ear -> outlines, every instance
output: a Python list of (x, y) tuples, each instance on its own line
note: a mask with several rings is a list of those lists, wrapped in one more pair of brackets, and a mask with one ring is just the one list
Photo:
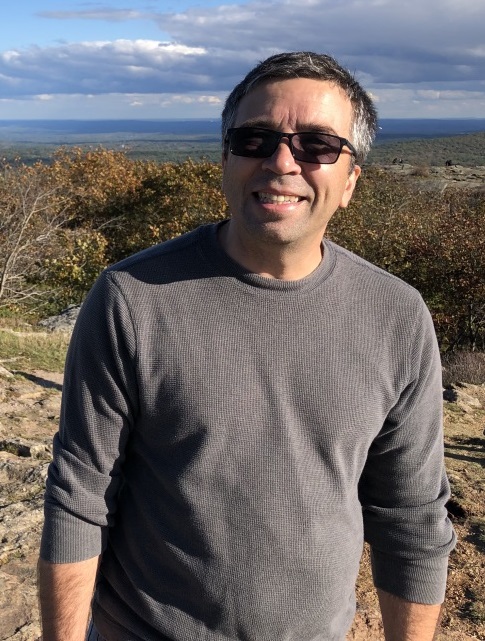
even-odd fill
[(352, 196), (358, 179), (361, 173), (361, 167), (355, 164), (352, 170), (347, 179), (345, 187), (339, 206), (342, 208), (346, 208), (350, 201)]

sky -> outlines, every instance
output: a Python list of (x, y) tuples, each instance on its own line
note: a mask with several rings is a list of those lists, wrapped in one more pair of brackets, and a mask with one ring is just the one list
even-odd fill
[(485, 0), (145, 0), (106, 0), (102, 2), (81, 2), (66, 0), (16, 0), (3, 9), (0, 24), (0, 119), (132, 119), (219, 118), (227, 94), (257, 62), (277, 52), (302, 50), (329, 53), (352, 72), (374, 99), (381, 118), (485, 118)]

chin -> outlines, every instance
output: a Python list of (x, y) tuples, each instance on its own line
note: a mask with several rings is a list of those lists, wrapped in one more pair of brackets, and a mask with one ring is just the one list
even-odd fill
[(288, 223), (288, 221), (277, 220), (275, 221), (268, 221), (249, 224), (246, 228), (252, 236), (259, 240), (269, 244), (286, 246), (294, 243), (298, 243), (306, 236), (297, 225)]

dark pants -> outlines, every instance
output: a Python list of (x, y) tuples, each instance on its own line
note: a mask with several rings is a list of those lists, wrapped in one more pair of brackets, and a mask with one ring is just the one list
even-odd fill
[(92, 620), (89, 626), (86, 641), (106, 641), (97, 631), (94, 626)]

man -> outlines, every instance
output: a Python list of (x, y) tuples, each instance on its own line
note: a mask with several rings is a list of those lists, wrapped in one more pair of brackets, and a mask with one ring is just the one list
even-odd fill
[(223, 185), (230, 212), (229, 222), (208, 226), (145, 251), (105, 271), (87, 298), (73, 335), (66, 367), (61, 423), (48, 480), (45, 523), (39, 567), (44, 640), (83, 640), (95, 583), (90, 638), (111, 641), (169, 640), (176, 641), (343, 641), (355, 611), (354, 588), (364, 537), (370, 544), (387, 641), (432, 641), (444, 593), (447, 559), (455, 539), (444, 508), (449, 491), (443, 467), (440, 362), (430, 315), (416, 290), (323, 238), (327, 223), (338, 208), (348, 205), (377, 126), (374, 106), (359, 84), (329, 56), (302, 52), (276, 55), (256, 66), (228, 97), (223, 114)]

